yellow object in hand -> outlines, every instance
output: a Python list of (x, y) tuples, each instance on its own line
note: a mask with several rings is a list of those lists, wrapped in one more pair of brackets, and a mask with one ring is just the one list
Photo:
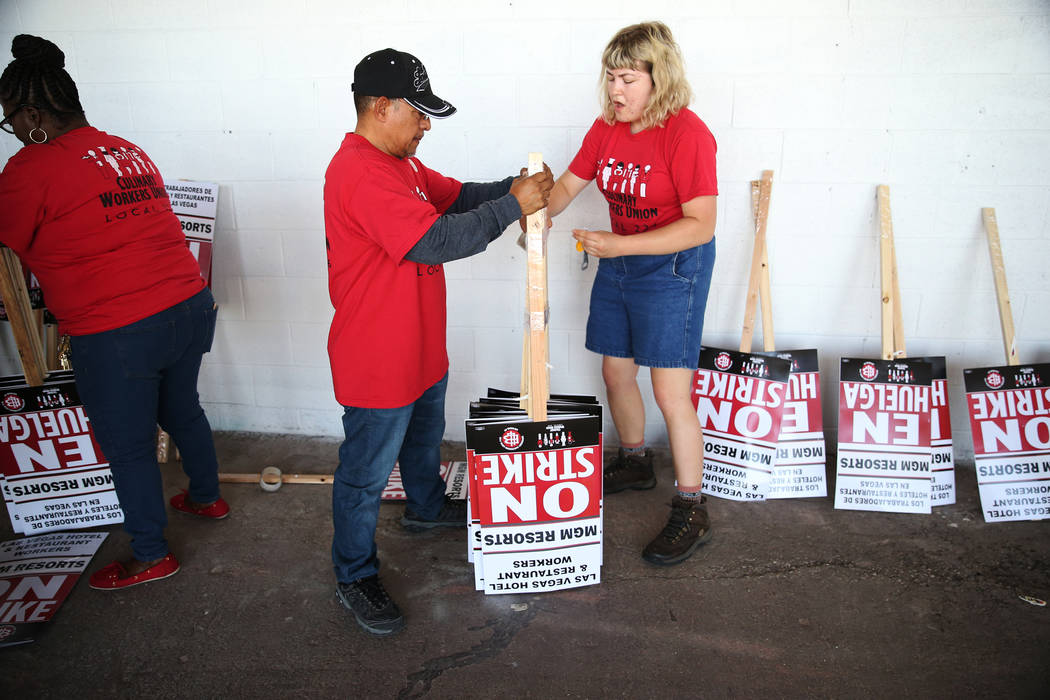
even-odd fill
[(576, 245), (576, 250), (581, 253), (584, 249), (583, 243), (577, 240)]

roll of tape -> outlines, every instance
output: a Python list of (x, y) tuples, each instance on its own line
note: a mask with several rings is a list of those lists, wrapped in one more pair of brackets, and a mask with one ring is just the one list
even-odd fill
[[(274, 492), (280, 489), (283, 483), (281, 470), (273, 466), (267, 466), (262, 470), (259, 483), (262, 490), (269, 492)], [(277, 481), (274, 483), (270, 483), (266, 480), (269, 476), (271, 478), (276, 477)]]

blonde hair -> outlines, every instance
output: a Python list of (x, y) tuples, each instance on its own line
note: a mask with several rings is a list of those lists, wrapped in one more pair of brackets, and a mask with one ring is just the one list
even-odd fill
[(644, 70), (650, 74), (653, 84), (653, 90), (648, 104), (641, 118), (642, 128), (661, 127), (668, 117), (688, 105), (692, 98), (692, 92), (686, 77), (681, 52), (668, 27), (660, 21), (633, 24), (618, 31), (608, 44), (602, 54), (602, 72), (600, 78), (602, 114), (605, 121), (610, 124), (615, 121), (613, 105), (605, 87), (606, 71), (616, 69)]

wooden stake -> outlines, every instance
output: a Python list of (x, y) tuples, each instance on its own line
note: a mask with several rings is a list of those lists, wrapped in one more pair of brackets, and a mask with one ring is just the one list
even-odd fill
[(1008, 365), (1019, 365), (1019, 359), (1016, 346), (1015, 333), (1002, 253), (996, 216), (994, 208), (982, 208), (982, 215), (987, 237), (992, 266), (1006, 360)]
[(764, 351), (771, 351), (775, 349), (769, 276), (768, 253), (766, 235), (773, 171), (764, 170), (760, 181), (752, 181), (752, 210), (755, 220), (755, 237), (745, 310), (742, 337), (740, 347), (740, 352), (750, 352), (753, 339), (756, 308), (761, 298)]
[(47, 376), (47, 372), (39, 326), (30, 304), (20, 258), (10, 249), (4, 246), (0, 252), (0, 291), (18, 350), (26, 382), (32, 386), (42, 385)]
[[(877, 195), (880, 224), (880, 250), (882, 321), (882, 360), (893, 360), (899, 350), (903, 353), (903, 328), (899, 321), (900, 307), (899, 292), (897, 291), (896, 268), (892, 223), (888, 186), (881, 185), (877, 186)], [(901, 329), (899, 342), (896, 338), (895, 328), (898, 324)]]
[(220, 483), (258, 483), (262, 480), (267, 483), (330, 484), (334, 482), (334, 476), (330, 474), (285, 474), (273, 475), (254, 473), (223, 473), (219, 472), (218, 477)]
[[(545, 208), (527, 216), (526, 239), (527, 261), (528, 322), (529, 388), (526, 408), (532, 421), (546, 421), (549, 395), (547, 316), (547, 264), (544, 233), (547, 217)], [(528, 170), (529, 175), (544, 171), (542, 153), (530, 152)]]

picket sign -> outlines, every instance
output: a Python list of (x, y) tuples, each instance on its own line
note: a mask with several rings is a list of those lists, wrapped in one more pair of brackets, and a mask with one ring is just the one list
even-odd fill
[[(547, 403), (550, 396), (548, 363), (549, 359), (547, 276), (546, 229), (547, 214), (544, 208), (527, 216), (526, 222), (527, 294), (527, 322), (523, 338), (521, 393), (521, 406), (533, 421), (546, 421)], [(532, 175), (544, 171), (542, 152), (529, 152), (528, 174)]]
[[(881, 184), (876, 189), (880, 228), (879, 243), (881, 300), (881, 357), (879, 361), (842, 357), (840, 366), (839, 415), (835, 508), (845, 509), (930, 514), (933, 494), (931, 421), (933, 417), (933, 366), (925, 359), (907, 359), (903, 329), (901, 300), (895, 250), (889, 187)], [(954, 475), (952, 471), (951, 491), (954, 495)]]
[[(761, 303), (763, 352), (754, 354), (789, 361), (790, 366), (772, 474), (759, 488), (766, 498), (822, 497), (827, 495), (825, 467), (826, 460), (820, 399), (820, 383), (817, 350), (776, 351), (772, 313), (767, 236), (767, 225), (770, 205), (773, 171), (764, 169), (760, 180), (751, 181), (751, 202), (755, 228), (755, 236), (740, 348), (740, 353), (751, 354), (757, 305)], [(726, 467), (706, 457), (716, 471)], [(700, 388), (701, 370), (697, 371), (694, 389)], [(699, 394), (693, 400), (699, 405)]]
[(964, 375), (976, 470), (982, 509), (986, 522), (1050, 519), (1050, 380), (1050, 364), (1021, 365), (1018, 354), (996, 215), (994, 208), (982, 208), (982, 214), (994, 277), (1006, 362), (1005, 366), (965, 369)]

